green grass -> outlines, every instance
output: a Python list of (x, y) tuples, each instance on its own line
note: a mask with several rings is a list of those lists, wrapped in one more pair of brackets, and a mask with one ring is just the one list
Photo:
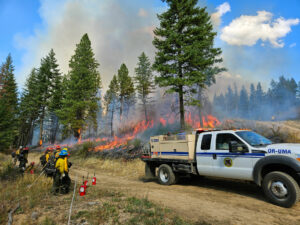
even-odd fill
[(42, 222), (41, 225), (56, 225), (55, 221), (54, 221), (50, 218), (46, 217)]

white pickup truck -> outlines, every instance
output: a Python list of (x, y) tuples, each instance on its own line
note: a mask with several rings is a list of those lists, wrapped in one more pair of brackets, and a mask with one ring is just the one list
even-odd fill
[(258, 185), (262, 187), (265, 194), (269, 200), (273, 203), (283, 207), (290, 207), (296, 203), (300, 196), (300, 144), (274, 144), (266, 138), (250, 130), (198, 130), (190, 134), (166, 135), (154, 136), (150, 138), (150, 143), (144, 147), (143, 154), (141, 158), (146, 164), (145, 169), (146, 176), (150, 178), (158, 177), (159, 182), (164, 185), (168, 185), (175, 184), (180, 176), (185, 176), (189, 174), (253, 181)]

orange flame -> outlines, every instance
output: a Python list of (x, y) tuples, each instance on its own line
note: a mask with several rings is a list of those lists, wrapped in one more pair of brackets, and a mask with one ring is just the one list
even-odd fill
[[(101, 144), (95, 147), (95, 151), (109, 150), (117, 148), (125, 148), (128, 142), (129, 141), (134, 139), (140, 133), (154, 126), (154, 120), (149, 120), (148, 123), (145, 119), (141, 121), (136, 123), (132, 123), (127, 126), (123, 127), (125, 131), (126, 135), (121, 137), (115, 136), (110, 139), (105, 137), (101, 138), (92, 139), (96, 142), (104, 142), (104, 144)], [(201, 117), (202, 125), (201, 127), (200, 118), (198, 115), (194, 115), (190, 112), (185, 114), (185, 122), (193, 128), (195, 129), (204, 128), (213, 128), (221, 124), (219, 120), (215, 117), (211, 115), (203, 116)], [(173, 124), (177, 121), (175, 113), (171, 113), (163, 117), (159, 118), (159, 122), (162, 126), (166, 126), (168, 124)], [(88, 141), (92, 141), (89, 139), (81, 140), (81, 129), (78, 129), (79, 137), (78, 142), (79, 144)]]
[(42, 138), (41, 140), (40, 138), (39, 144), (41, 147), (43, 143)]
[(104, 138), (102, 139), (96, 139), (96, 141), (108, 141), (106, 144), (95, 147), (96, 152), (97, 151), (108, 150), (121, 147), (121, 146), (125, 146), (127, 143), (129, 141), (135, 138), (137, 134), (142, 132), (149, 128), (153, 127), (154, 123), (154, 121), (152, 120), (147, 122), (144, 120), (140, 122), (139, 122), (135, 125), (133, 130), (131, 133), (124, 136), (120, 138), (116, 136), (110, 141)]
[(160, 123), (164, 126), (166, 126), (166, 120), (164, 118), (160, 118)]
[(81, 141), (81, 130), (80, 127), (77, 131), (79, 135), (78, 142), (80, 145)]

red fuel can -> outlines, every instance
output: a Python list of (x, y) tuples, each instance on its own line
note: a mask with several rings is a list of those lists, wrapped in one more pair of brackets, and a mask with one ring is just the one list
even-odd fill
[(96, 185), (96, 177), (93, 177), (92, 180), (92, 185)]
[(86, 193), (86, 186), (85, 185), (81, 185), (79, 189), (79, 192), (80, 196), (84, 196)]

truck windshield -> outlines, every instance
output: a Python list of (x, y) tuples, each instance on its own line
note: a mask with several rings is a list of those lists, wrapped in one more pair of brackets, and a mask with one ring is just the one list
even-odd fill
[(250, 131), (239, 131), (235, 133), (249, 144), (253, 146), (264, 146), (272, 144), (272, 142), (268, 139), (254, 132)]

